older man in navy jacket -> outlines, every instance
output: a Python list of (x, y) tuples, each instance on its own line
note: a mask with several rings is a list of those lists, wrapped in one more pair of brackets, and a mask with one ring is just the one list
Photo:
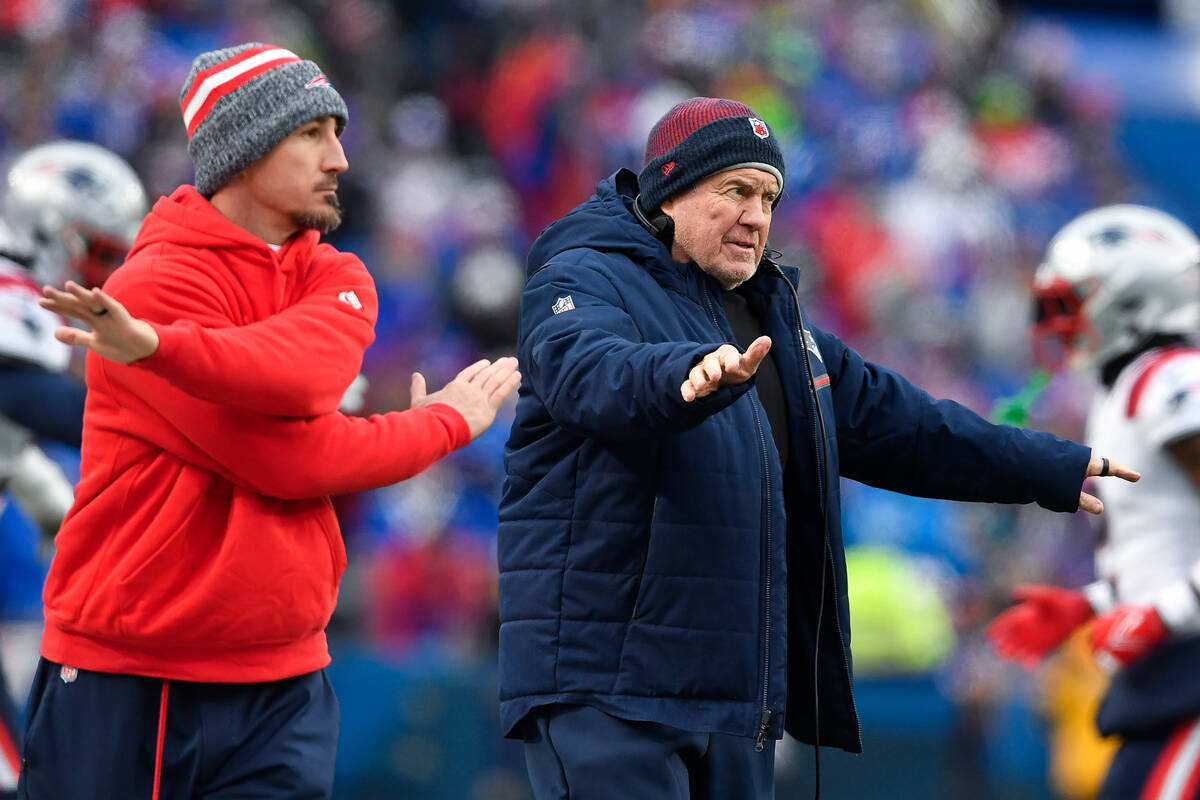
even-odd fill
[[(838, 475), (919, 496), (1040, 505), (1055, 511), (1101, 511), (1099, 500), (1080, 491), (1085, 476), (1101, 474), (1103, 461), (1078, 444), (1043, 433), (990, 424), (954, 401), (938, 400), (811, 325), (796, 298), (796, 271), (764, 257), (767, 233), (785, 181), (784, 161), (774, 133), (749, 107), (726, 99), (696, 98), (673, 107), (652, 129), (641, 174), (622, 170), (600, 184), (594, 197), (545, 230), (531, 251), (517, 348), (524, 380), (507, 452), (499, 535), (501, 718), (506, 735), (523, 738), (536, 798), (771, 798), (774, 743), (786, 729), (803, 741), (862, 751), (853, 694), (845, 566), (839, 518)], [(1131, 480), (1137, 474), (1115, 464), (1111, 472)]]

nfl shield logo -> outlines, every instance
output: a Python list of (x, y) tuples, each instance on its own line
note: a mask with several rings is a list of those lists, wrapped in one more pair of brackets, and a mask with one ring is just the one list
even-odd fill
[(817, 359), (823, 364), (823, 358), (815, 339), (809, 329), (802, 327), (803, 336), (805, 343), (807, 349), (814, 354)]
[(768, 138), (770, 134), (769, 130), (764, 121), (757, 118), (750, 117), (748, 118), (755, 135), (763, 139)]
[(559, 297), (553, 305), (552, 308), (553, 313), (557, 315), (566, 311), (574, 310), (573, 300), (571, 294), (563, 297)]
[(78, 673), (77, 668), (63, 665), (60, 670), (60, 678), (65, 683), (69, 683), (73, 682), (77, 679)]

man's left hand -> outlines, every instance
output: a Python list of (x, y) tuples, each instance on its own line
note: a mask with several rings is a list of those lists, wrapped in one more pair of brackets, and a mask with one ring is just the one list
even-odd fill
[(772, 342), (768, 336), (760, 336), (751, 343), (743, 355), (733, 345), (724, 344), (703, 357), (699, 363), (689, 371), (688, 378), (680, 387), (682, 399), (688, 403), (711, 394), (723, 386), (745, 383), (753, 376), (770, 349)]
[(1121, 606), (1097, 617), (1091, 635), (1091, 642), (1097, 664), (1107, 672), (1112, 673), (1143, 657), (1167, 636), (1168, 631), (1158, 611), (1153, 606)]
[[(1139, 473), (1111, 459), (1099, 457), (1092, 457), (1089, 462), (1085, 477), (1118, 477), (1131, 482), (1136, 482), (1141, 478)], [(1103, 503), (1097, 497), (1081, 490), (1079, 508), (1093, 514), (1101, 514), (1103, 510)]]

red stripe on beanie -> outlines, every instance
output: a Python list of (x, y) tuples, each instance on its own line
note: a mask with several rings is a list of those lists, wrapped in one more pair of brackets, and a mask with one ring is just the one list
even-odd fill
[(196, 74), (186, 94), (181, 101), (181, 110), (186, 109), (205, 80), (220, 71), (248, 59), (262, 52), (273, 49), (278, 49), (276, 45), (265, 44), (246, 49), (227, 59), (205, 69)]
[(646, 164), (654, 159), (675, 148), (694, 132), (705, 125), (723, 118), (739, 116), (753, 116), (754, 112), (747, 106), (739, 102), (712, 98), (694, 98), (676, 105), (655, 125), (648, 138), (648, 145), (644, 160)]
[[(197, 127), (201, 124), (213, 107), (220, 99), (239, 88), (260, 75), (285, 63), (295, 63), (301, 60), (296, 57), (281, 57), (255, 67), (223, 84), (212, 91), (197, 111), (188, 126), (187, 133), (190, 140)], [(227, 63), (223, 66), (231, 66)]]

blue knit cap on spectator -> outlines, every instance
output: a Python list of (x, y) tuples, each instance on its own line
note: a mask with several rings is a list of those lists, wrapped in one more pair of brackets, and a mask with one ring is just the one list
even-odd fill
[(757, 168), (773, 174), (778, 181), (780, 194), (774, 202), (777, 206), (784, 184), (784, 159), (777, 140), (765, 122), (748, 105), (728, 99), (696, 97), (675, 105), (653, 126), (647, 141), (644, 165), (638, 177), (642, 208), (649, 213), (657, 210), (663, 201), (690, 188), (699, 181), (716, 173), (743, 167)]
[(194, 61), (181, 92), (181, 107), (189, 138), (188, 150), (195, 167), (197, 192), (208, 198), (241, 171), (259, 159), (302, 124), (324, 116), (336, 117), (339, 136), (349, 119), (346, 104), (315, 63), (277, 46), (254, 42), (200, 54)]

